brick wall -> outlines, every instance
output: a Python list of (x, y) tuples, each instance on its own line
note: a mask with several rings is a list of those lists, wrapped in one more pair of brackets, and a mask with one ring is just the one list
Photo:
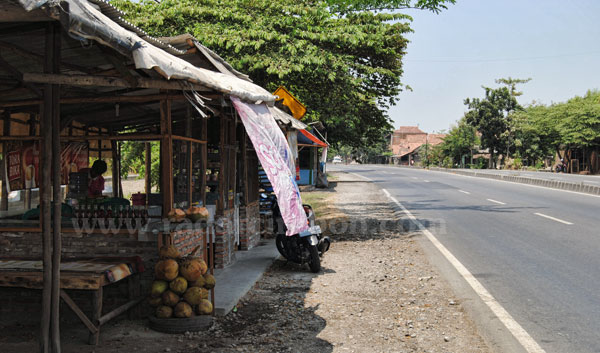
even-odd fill
[(197, 246), (201, 246), (195, 256), (202, 256), (204, 248), (204, 241), (203, 236), (205, 233), (205, 229), (201, 228), (193, 227), (188, 229), (181, 227), (185, 229), (177, 229), (171, 233), (171, 242), (178, 250), (181, 256), (185, 256), (190, 254)]
[(216, 218), (215, 223), (215, 242), (214, 246), (215, 266), (217, 268), (223, 268), (231, 264), (235, 261), (235, 246), (236, 248), (233, 219), (234, 209), (225, 210), (223, 215)]
[(243, 250), (248, 250), (258, 245), (260, 241), (260, 223), (259, 204), (257, 200), (244, 207), (240, 207), (240, 248)]

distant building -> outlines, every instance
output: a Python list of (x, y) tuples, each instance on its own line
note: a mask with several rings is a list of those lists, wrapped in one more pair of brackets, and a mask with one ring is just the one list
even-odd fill
[(390, 141), (393, 158), (395, 164), (411, 165), (415, 163), (419, 162), (418, 151), (420, 147), (426, 144), (433, 146), (437, 145), (443, 142), (443, 139), (447, 134), (429, 134), (419, 129), (418, 126), (402, 126), (393, 132)]

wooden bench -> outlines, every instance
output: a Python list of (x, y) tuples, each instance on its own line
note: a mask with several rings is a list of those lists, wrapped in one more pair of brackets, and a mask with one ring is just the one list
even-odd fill
[[(88, 329), (90, 333), (88, 343), (95, 346), (98, 342), (101, 326), (110, 320), (134, 307), (144, 299), (140, 294), (140, 268), (134, 258), (95, 258), (93, 259), (71, 259), (61, 262), (60, 283), (60, 296), (79, 318)], [(43, 289), (43, 273), (42, 260), (33, 260), (0, 258), (0, 287), (17, 287), (33, 289)], [(108, 313), (102, 315), (103, 287), (125, 279), (128, 281), (128, 297), (129, 301)], [(92, 291), (92, 311), (91, 318), (86, 315), (72, 299), (65, 290), (87, 290)], [(129, 272), (128, 269), (133, 266), (134, 270)]]

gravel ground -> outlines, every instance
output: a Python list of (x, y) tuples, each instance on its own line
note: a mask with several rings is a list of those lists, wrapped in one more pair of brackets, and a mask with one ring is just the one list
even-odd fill
[[(309, 273), (308, 268), (278, 260), (227, 317), (217, 318), (209, 331), (179, 335), (159, 334), (148, 329), (145, 322), (120, 320), (103, 328), (100, 347), (91, 347), (84, 344), (70, 343), (65, 345), (63, 352), (300, 352), (304, 353), (339, 352), (486, 352), (490, 351), (445, 281), (428, 261), (416, 239), (419, 235), (406, 230), (406, 223), (395, 222), (400, 217), (394, 213), (384, 195), (374, 185), (354, 179), (350, 174), (338, 173), (337, 185), (327, 191), (315, 191), (311, 198), (326, 198), (320, 210), (322, 227), (328, 230), (333, 240), (332, 247), (322, 260), (323, 271), (318, 274)], [(85, 337), (82, 332), (67, 331), (63, 335), (63, 343), (71, 337)], [(17, 351), (25, 345), (9, 345), (8, 352)]]

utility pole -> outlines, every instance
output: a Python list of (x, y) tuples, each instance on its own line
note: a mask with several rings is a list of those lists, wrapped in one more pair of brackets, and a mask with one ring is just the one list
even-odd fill
[(426, 168), (430, 167), (429, 166), (429, 162), (428, 147), (428, 133), (426, 133)]

